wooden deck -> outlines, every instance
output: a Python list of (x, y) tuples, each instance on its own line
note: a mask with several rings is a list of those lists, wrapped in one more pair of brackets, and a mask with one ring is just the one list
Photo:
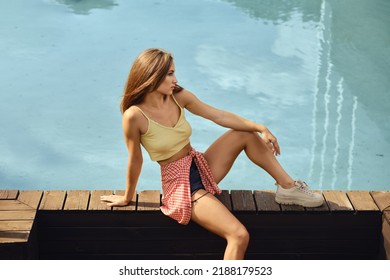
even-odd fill
[[(0, 259), (222, 259), (225, 241), (192, 223), (187, 226), (182, 226), (162, 214), (159, 209), (161, 197), (160, 191), (152, 190), (139, 192), (129, 206), (123, 208), (109, 207), (100, 201), (100, 195), (114, 193), (110, 190), (48, 191), (28, 191), (0, 190)], [(280, 206), (274, 202), (275, 191), (232, 190), (223, 192), (218, 198), (244, 223), (251, 235), (251, 239), (246, 257), (252, 259), (390, 259), (390, 191), (322, 191), (327, 204), (317, 208), (307, 208), (296, 206)]]

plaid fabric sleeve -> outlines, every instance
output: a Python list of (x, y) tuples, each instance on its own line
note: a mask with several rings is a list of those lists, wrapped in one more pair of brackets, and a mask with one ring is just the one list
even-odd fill
[(198, 152), (192, 149), (188, 156), (161, 167), (161, 173), (162, 189), (163, 193), (161, 211), (166, 215), (172, 218), (181, 224), (187, 225), (191, 218), (192, 205), (191, 204), (190, 182), (189, 180), (191, 163), (193, 158), (195, 158), (195, 162), (199, 170), (202, 182), (204, 184), (206, 191), (212, 194), (221, 193), (221, 191), (215, 182), (211, 171), (206, 160), (201, 152)]

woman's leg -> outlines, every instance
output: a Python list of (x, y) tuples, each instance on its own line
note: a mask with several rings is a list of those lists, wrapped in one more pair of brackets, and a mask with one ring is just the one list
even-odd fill
[(192, 207), (192, 215), (191, 219), (198, 224), (208, 230), (226, 239), (227, 245), (224, 256), (224, 259), (243, 259), (249, 242), (249, 235), (246, 229), (230, 211), (216, 198), (202, 189), (194, 194), (192, 198), (193, 201), (201, 197), (201, 199), (197, 200)]
[(244, 150), (250, 160), (270, 174), (276, 181), (280, 185), (287, 188), (294, 186), (294, 180), (289, 176), (276, 159), (271, 150), (259, 135), (257, 132), (249, 132), (230, 130), (217, 139), (207, 150), (204, 154), (216, 181), (218, 183), (226, 176), (239, 154)]

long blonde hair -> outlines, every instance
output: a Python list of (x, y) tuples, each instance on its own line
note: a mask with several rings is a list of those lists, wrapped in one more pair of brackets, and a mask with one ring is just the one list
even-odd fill
[[(132, 65), (124, 90), (120, 106), (122, 114), (131, 106), (142, 102), (146, 94), (157, 89), (164, 80), (168, 72), (173, 61), (173, 58), (172, 54), (161, 49), (151, 48), (152, 49), (147, 49), (140, 53)], [(181, 91), (183, 88), (177, 85), (175, 86), (174, 93)]]

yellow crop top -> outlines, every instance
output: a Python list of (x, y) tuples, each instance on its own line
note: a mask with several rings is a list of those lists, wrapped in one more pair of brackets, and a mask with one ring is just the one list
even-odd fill
[(180, 109), (180, 116), (177, 123), (174, 127), (170, 127), (162, 125), (156, 122), (151, 119), (138, 107), (137, 107), (141, 112), (148, 120), (148, 127), (147, 132), (141, 135), (141, 143), (148, 153), (152, 161), (159, 161), (167, 159), (171, 157), (182, 149), (186, 145), (190, 142), (189, 138), (192, 133), (192, 129), (190, 125), (186, 119), (184, 109), (180, 106), (172, 94), (174, 100)]

